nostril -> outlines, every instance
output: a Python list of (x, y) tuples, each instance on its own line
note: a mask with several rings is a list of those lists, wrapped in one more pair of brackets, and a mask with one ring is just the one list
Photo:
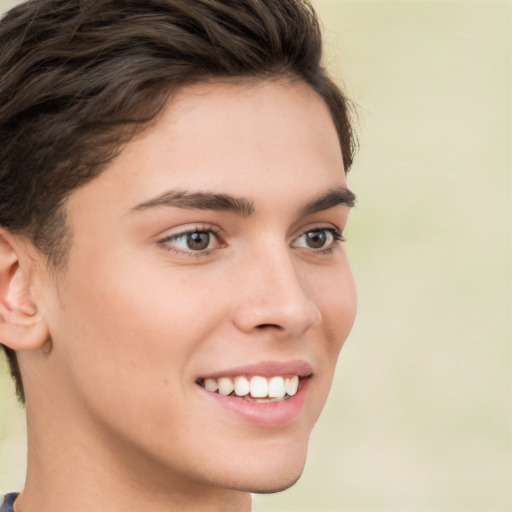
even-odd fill
[(268, 293), (257, 293), (241, 298), (241, 302), (233, 307), (232, 318), (234, 325), (243, 332), (248, 333), (257, 331), (261, 333), (265, 332), (277, 334), (287, 332), (291, 335), (301, 335), (307, 330), (318, 325), (321, 321), (321, 315), (315, 304), (299, 290), (290, 300), (284, 299), (276, 294), (269, 299)]

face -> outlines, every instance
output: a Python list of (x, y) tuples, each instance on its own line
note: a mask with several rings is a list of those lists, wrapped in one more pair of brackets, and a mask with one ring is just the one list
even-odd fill
[(74, 418), (74, 432), (94, 451), (118, 446), (117, 455), (145, 466), (146, 474), (256, 492), (276, 490), (292, 484), (302, 472), (310, 433), (328, 394), (338, 354), (352, 326), (355, 313), (355, 293), (342, 238), (350, 203), (339, 144), (327, 107), (317, 94), (302, 82), (215, 83), (190, 86), (177, 94), (154, 126), (126, 146), (120, 155), (102, 175), (72, 194), (65, 208), (73, 239), (66, 270), (57, 278), (57, 286), (46, 288), (46, 317), (53, 345), (47, 372), (59, 402)]

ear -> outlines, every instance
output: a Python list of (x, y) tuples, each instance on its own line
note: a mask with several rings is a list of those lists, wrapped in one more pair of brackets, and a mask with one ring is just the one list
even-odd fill
[(0, 228), (0, 342), (14, 350), (28, 350), (41, 347), (48, 338), (48, 331), (42, 310), (42, 305), (38, 304), (33, 292), (33, 281), (36, 275), (36, 263), (29, 253), (28, 243), (23, 241), (16, 236)]

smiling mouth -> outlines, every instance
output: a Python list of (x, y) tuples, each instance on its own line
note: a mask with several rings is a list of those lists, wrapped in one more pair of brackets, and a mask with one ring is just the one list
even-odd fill
[(296, 394), (302, 381), (311, 378), (312, 374), (305, 376), (293, 375), (284, 377), (284, 376), (265, 377), (256, 375), (251, 377), (241, 376), (234, 377), (206, 378), (201, 378), (196, 381), (198, 385), (210, 392), (224, 396), (238, 397), (246, 400), (252, 402), (266, 403), (277, 402), (289, 399)]

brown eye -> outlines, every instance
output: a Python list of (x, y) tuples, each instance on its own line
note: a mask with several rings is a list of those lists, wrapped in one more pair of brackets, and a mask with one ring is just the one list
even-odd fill
[(191, 250), (204, 250), (209, 247), (210, 241), (210, 234), (205, 231), (199, 231), (195, 232), (189, 233), (185, 236), (187, 237), (186, 241), (187, 247)]
[[(324, 230), (314, 230), (307, 232), (304, 236), (306, 245), (310, 248), (315, 249), (319, 249), (323, 247), (327, 243), (328, 239), (328, 233)], [(332, 234), (329, 234), (332, 238)]]
[(322, 228), (318, 229), (312, 229), (305, 232), (292, 242), (291, 246), (295, 248), (301, 248), (308, 249), (320, 252), (322, 251), (331, 249), (336, 243), (344, 241), (344, 239), (340, 231), (334, 228)]
[(202, 254), (208, 254), (209, 250), (218, 248), (222, 246), (218, 236), (213, 230), (209, 229), (200, 230), (195, 228), (194, 230), (186, 231), (167, 237), (160, 241), (161, 245), (168, 250), (182, 254), (186, 253), (199, 255)]

